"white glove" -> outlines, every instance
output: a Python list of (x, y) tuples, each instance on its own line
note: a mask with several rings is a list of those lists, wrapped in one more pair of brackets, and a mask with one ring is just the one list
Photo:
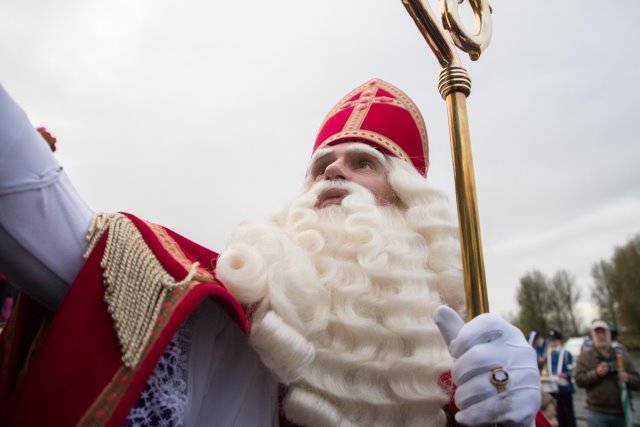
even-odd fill
[[(456, 312), (447, 306), (440, 306), (435, 313), (435, 321), (449, 347), (450, 353), (455, 360), (451, 372), (453, 381), (458, 386), (454, 396), (457, 407), (461, 410), (454, 416), (458, 423), (474, 426), (498, 423), (507, 426), (533, 426), (541, 402), (540, 381), (535, 351), (526, 341), (522, 332), (496, 314), (481, 314), (466, 324)], [(502, 368), (509, 375), (509, 380), (501, 393), (490, 380), (493, 368)]]

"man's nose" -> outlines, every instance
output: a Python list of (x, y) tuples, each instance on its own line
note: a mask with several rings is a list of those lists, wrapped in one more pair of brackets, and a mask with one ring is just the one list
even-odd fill
[(335, 161), (328, 165), (325, 169), (324, 175), (326, 180), (335, 180), (339, 179), (346, 180), (348, 177), (348, 173), (346, 169), (342, 163), (338, 161)]

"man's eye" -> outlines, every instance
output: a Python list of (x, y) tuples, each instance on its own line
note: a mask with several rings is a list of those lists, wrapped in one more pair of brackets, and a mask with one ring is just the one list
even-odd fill
[(374, 169), (374, 166), (372, 162), (368, 161), (360, 161), (358, 166), (362, 169)]
[(326, 171), (326, 167), (322, 166), (323, 167), (318, 167), (315, 171), (313, 175), (314, 177), (318, 177), (322, 175), (324, 175), (325, 171)]

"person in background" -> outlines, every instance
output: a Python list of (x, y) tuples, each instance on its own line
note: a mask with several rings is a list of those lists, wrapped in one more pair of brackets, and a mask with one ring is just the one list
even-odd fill
[[(612, 339), (611, 345), (617, 350), (626, 352), (627, 350), (625, 346), (617, 340), (619, 334), (617, 329), (613, 323), (607, 322), (609, 330), (611, 334), (611, 341)], [(581, 352), (593, 347), (593, 342), (590, 337), (585, 339), (581, 346)]]
[(574, 411), (573, 398), (574, 388), (572, 380), (574, 365), (573, 356), (562, 346), (562, 334), (557, 330), (551, 329), (548, 334), (548, 343), (546, 357), (546, 364), (545, 368), (550, 375), (556, 379), (558, 388), (556, 392), (550, 393), (557, 400), (557, 413), (558, 425), (561, 427), (575, 427), (576, 423)]
[(552, 427), (558, 427), (557, 410), (557, 403), (553, 396), (549, 393), (543, 392), (541, 394), (541, 405), (540, 409), (542, 413), (547, 419)]
[(545, 348), (546, 350), (546, 343), (545, 339), (542, 335), (535, 331), (530, 331), (528, 339), (529, 344), (533, 347), (536, 352), (537, 358), (538, 367), (541, 372), (545, 365), (546, 359)]
[(591, 335), (593, 347), (587, 349), (580, 354), (577, 361), (575, 380), (578, 387), (585, 388), (587, 393), (588, 427), (622, 427), (626, 425), (619, 386), (619, 382), (624, 382), (629, 390), (638, 390), (640, 386), (640, 376), (627, 352), (622, 352), (624, 370), (618, 370), (616, 349), (612, 346), (611, 331), (606, 321), (596, 319), (591, 326)]

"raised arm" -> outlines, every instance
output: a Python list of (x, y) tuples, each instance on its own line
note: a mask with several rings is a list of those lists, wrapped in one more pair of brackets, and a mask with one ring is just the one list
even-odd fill
[(57, 309), (83, 263), (82, 255), (86, 247), (85, 236), (93, 213), (81, 199), (41, 136), (34, 128), (23, 111), (0, 85), (0, 272), (6, 275), (10, 282), (48, 308)]

